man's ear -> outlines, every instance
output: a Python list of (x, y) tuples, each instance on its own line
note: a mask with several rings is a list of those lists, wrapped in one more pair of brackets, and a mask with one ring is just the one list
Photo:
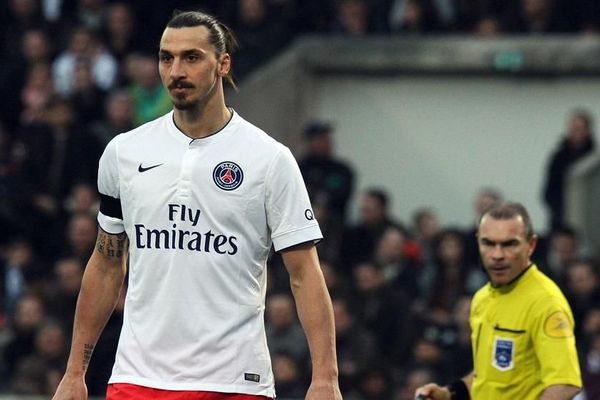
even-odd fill
[(231, 69), (231, 57), (227, 52), (219, 57), (218, 64), (217, 72), (220, 77), (224, 77), (228, 75)]

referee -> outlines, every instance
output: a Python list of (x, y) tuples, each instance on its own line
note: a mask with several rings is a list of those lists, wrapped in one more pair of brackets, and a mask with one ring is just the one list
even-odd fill
[(574, 324), (571, 310), (564, 296), (554, 282), (544, 275), (530, 259), (537, 243), (530, 218), (525, 207), (518, 203), (507, 202), (494, 204), (485, 211), (480, 219), (477, 236), (480, 255), (490, 281), (474, 295), (470, 314), (471, 337), (475, 371), (445, 387), (431, 383), (418, 388), (415, 394), (418, 399), (449, 400), (539, 400), (570, 400), (580, 391), (582, 384), (573, 331)]

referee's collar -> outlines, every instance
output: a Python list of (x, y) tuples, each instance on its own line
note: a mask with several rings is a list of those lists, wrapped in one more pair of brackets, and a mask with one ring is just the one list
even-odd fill
[(500, 286), (494, 287), (490, 281), (490, 286), (491, 290), (502, 294), (511, 292), (517, 285), (522, 279), (529, 275), (529, 273), (538, 269), (534, 263), (532, 263), (510, 282)]

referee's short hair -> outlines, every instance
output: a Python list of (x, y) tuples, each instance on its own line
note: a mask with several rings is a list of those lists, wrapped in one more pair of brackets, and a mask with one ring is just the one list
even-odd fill
[(525, 230), (525, 235), (528, 240), (534, 236), (533, 226), (527, 209), (520, 203), (507, 201), (508, 202), (497, 202), (486, 208), (480, 217), (479, 224), (481, 224), (481, 220), (487, 215), (496, 220), (507, 220), (520, 216), (523, 222)]

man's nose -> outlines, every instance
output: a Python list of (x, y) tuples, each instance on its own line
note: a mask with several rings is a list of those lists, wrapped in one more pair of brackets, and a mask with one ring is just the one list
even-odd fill
[(170, 71), (170, 75), (171, 79), (176, 80), (178, 80), (184, 77), (185, 77), (185, 70), (181, 62), (181, 61), (176, 58), (173, 61)]

